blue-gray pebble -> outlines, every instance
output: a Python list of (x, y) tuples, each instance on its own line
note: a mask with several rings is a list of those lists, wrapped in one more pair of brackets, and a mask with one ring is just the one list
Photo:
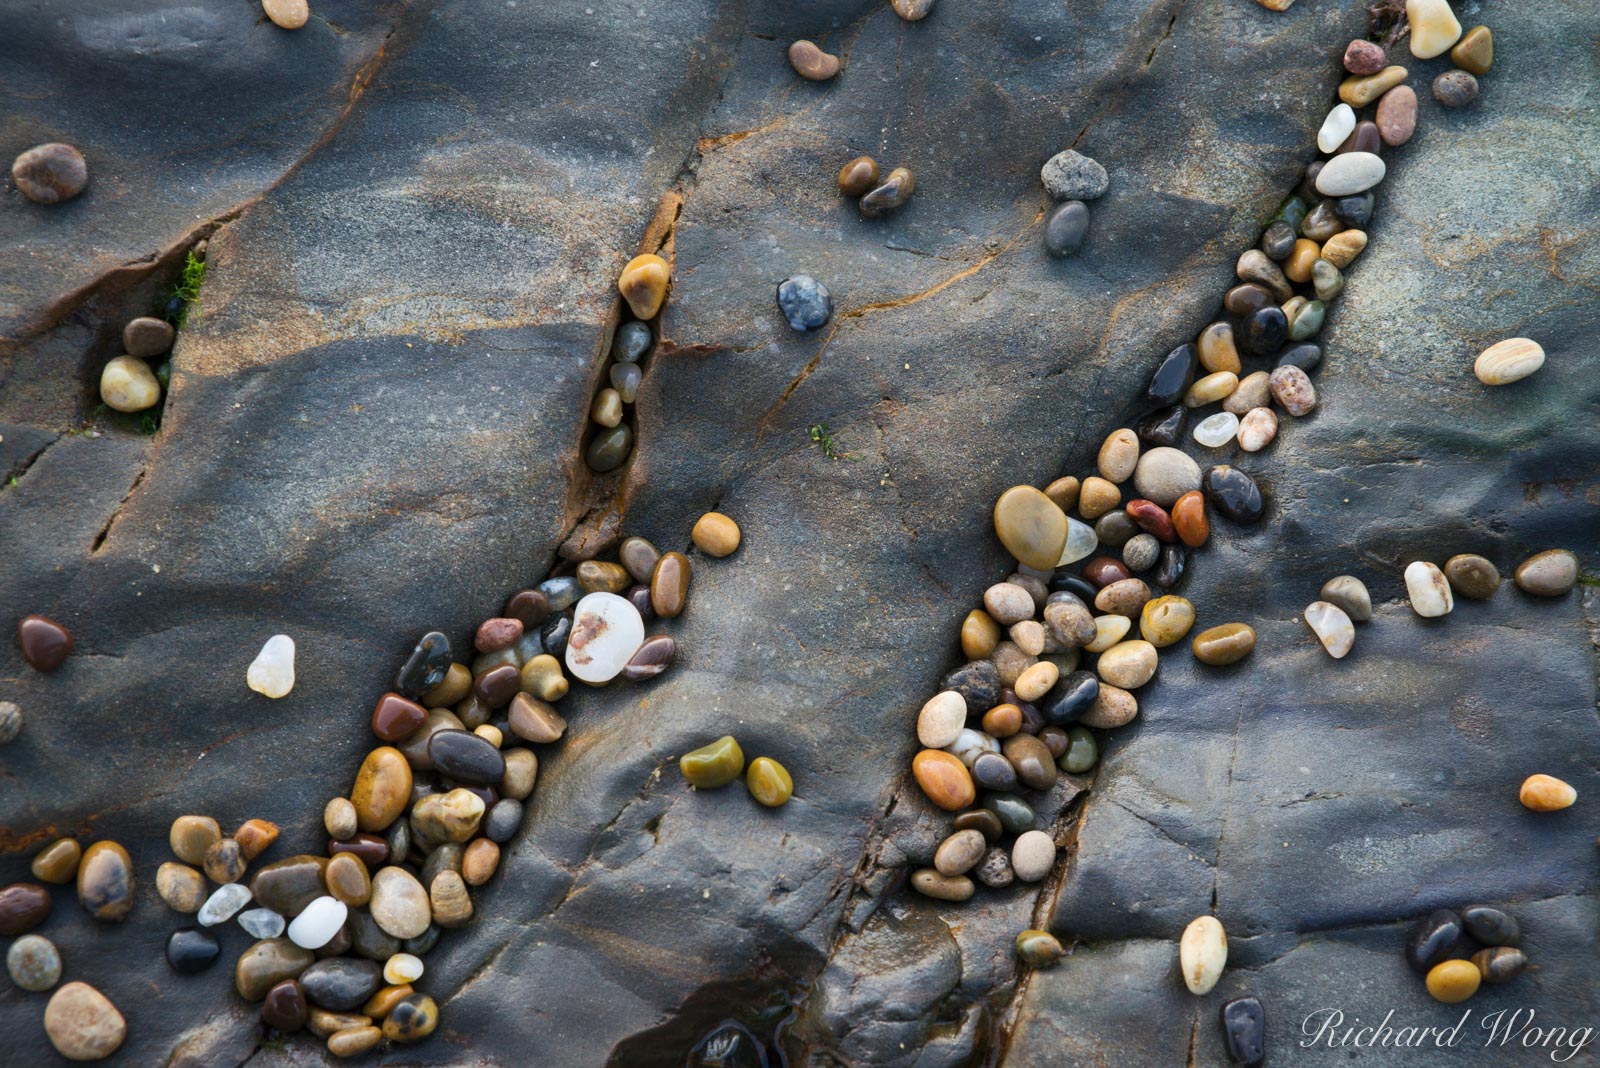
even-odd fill
[(645, 323), (636, 321), (624, 324), (617, 329), (612, 346), (612, 357), (622, 363), (630, 363), (636, 361), (648, 351), (653, 340), (651, 330)]
[(833, 308), (830, 294), (826, 287), (808, 275), (796, 275), (779, 284), (777, 292), (777, 302), (792, 328), (801, 331), (813, 330), (827, 323), (831, 316)]
[(1050, 212), (1045, 225), (1044, 238), (1046, 249), (1052, 257), (1063, 257), (1071, 255), (1077, 251), (1085, 239), (1089, 224), (1089, 214), (1087, 206), (1081, 200), (1069, 200), (1059, 205)]

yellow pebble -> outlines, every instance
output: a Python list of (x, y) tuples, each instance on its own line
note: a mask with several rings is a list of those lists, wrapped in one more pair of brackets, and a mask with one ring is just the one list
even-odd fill
[(792, 795), (793, 785), (791, 776), (782, 765), (768, 757), (758, 757), (750, 764), (746, 774), (746, 785), (752, 797), (766, 807), (779, 807), (787, 803)]
[(1575, 789), (1567, 783), (1557, 778), (1544, 774), (1535, 774), (1528, 777), (1521, 786), (1519, 796), (1521, 803), (1530, 810), (1541, 812), (1555, 811), (1567, 808), (1575, 803), (1577, 796)]
[(670, 277), (670, 268), (662, 257), (652, 254), (637, 256), (627, 264), (619, 279), (618, 288), (635, 316), (641, 320), (649, 320), (657, 315), (664, 302)]
[(708, 555), (719, 558), (729, 556), (738, 549), (742, 540), (742, 530), (732, 518), (715, 511), (703, 514), (692, 529), (691, 540), (700, 550)]
[(1470, 960), (1446, 960), (1435, 966), (1428, 973), (1425, 981), (1429, 994), (1440, 1002), (1451, 1004), (1465, 1001), (1476, 993), (1481, 983), (1481, 972)]

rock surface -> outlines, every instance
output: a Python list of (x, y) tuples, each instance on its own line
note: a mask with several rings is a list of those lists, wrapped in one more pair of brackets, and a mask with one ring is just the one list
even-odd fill
[[(795, 1063), (875, 1065), (1059, 1065), (1065, 1055), (1159, 1065), (1224, 1063), (1216, 1006), (1248, 991), (1267, 1007), (1269, 1063), (1345, 1064), (1344, 1051), (1295, 1049), (1293, 1025), (1343, 988), (1354, 1012), (1446, 1019), (1397, 955), (1411, 921), (1443, 904), (1515, 902), (1543, 1016), (1576, 1025), (1596, 1017), (1593, 840), (1516, 805), (1515, 784), (1536, 766), (1595, 796), (1595, 721), (1594, 590), (1544, 603), (1507, 589), (1425, 626), (1404, 602), (1400, 571), (1415, 556), (1481, 552), (1504, 570), (1543, 547), (1593, 551), (1600, 393), (1583, 357), (1596, 329), (1600, 252), (1588, 206), (1599, 15), (1580, 6), (1496, 5), (1501, 54), (1475, 107), (1449, 112), (1421, 93), (1416, 135), (1392, 154), (1364, 250), (1324, 331), (1316, 415), (1238, 463), (1271, 491), (1266, 521), (1250, 529), (1219, 522), (1181, 587), (1204, 627), (1239, 619), (1260, 636), (1248, 660), (1220, 670), (1174, 655), (1105, 750), (1089, 798), (1065, 820), (1077, 844), (1044, 923), (1022, 882), (946, 906), (903, 889), (950, 828), (907, 780), (916, 711), (953, 666), (958, 623), (1009, 570), (988, 515), (1003, 488), (1085, 473), (1161, 357), (1211, 323), (1234, 266), (1299, 176), (1335, 92), (1339, 49), (1366, 29), (1359, 5), (1059, 4), (947, 5), (910, 24), (880, 5), (832, 1), (810, 11), (709, 0), (662, 0), (646, 18), (583, 3), (379, 7), (327, 0), (291, 35), (244, 3), (127, 13), (66, 0), (51, 20), (22, 5), (0, 14), (19, 137), (93, 145), (86, 193), (49, 210), (0, 212), (0, 377), (0, 538), (15, 549), (0, 601), (60, 620), (79, 646), (53, 676), (31, 672), (8, 642), (0, 669), (30, 726), (0, 757), (0, 883), (25, 878), (29, 856), (60, 834), (117, 838), (149, 866), (181, 811), (271, 819), (284, 830), (268, 861), (321, 844), (321, 805), (350, 782), (371, 742), (364, 718), (420, 635), (436, 627), (460, 643), (514, 591), (542, 580), (564, 544), (596, 544), (610, 504), (626, 511), (620, 528), (674, 548), (710, 507), (738, 519), (747, 545), (727, 561), (697, 559), (691, 609), (669, 625), (682, 650), (643, 708), (629, 688), (572, 693), (575, 744), (540, 759), (539, 788), (466, 927), (446, 933), (426, 963), (442, 1026), (406, 1063), (670, 1064), (727, 1018), (781, 1038)], [(175, 977), (157, 951), (175, 918), (151, 898), (112, 939), (69, 907), (41, 927), (80, 974), (138, 1014), (112, 1064), (238, 1064), (257, 1047), (256, 1017), (221, 977)], [(151, 312), (185, 242), (212, 225), (201, 317), (179, 333), (161, 431), (79, 434), (93, 381), (128, 318)], [(637, 449), (617, 473), (587, 474), (580, 453), (622, 268), (644, 246), (674, 259), (672, 291), (637, 399)], [(1039, 168), (1066, 140), (1116, 172), (1084, 251), (1058, 261), (1042, 249)], [(735, 790), (691, 792), (670, 765), (737, 719), (741, 743), (794, 773), (796, 797), (773, 812)], [(1340, 571), (1364, 578), (1377, 604), (1349, 658), (1330, 661), (1295, 616)], [(918, 194), (892, 217), (868, 221), (835, 192), (834, 172), (861, 152), (916, 170)], [(1213, 910), (1229, 931), (1229, 970), (1204, 1000), (1177, 980), (1174, 942), (1188, 920)], [(778, 46), (834, 21), (857, 93), (797, 84)], [(1550, 355), (1539, 376), (1494, 392), (1471, 376), (1473, 355), (1512, 334), (1535, 337)], [(778, 316), (773, 287), (799, 270), (827, 279), (838, 306), (827, 329), (798, 335)], [(300, 643), (296, 689), (270, 706), (239, 683), (265, 631)], [(21, 1062), (49, 1059), (38, 1000), (3, 991), (0, 1020)], [(1018, 979), (1014, 935), (1036, 925), (1080, 944), (1053, 968)], [(1088, 782), (1063, 775), (1038, 815), (1049, 826)], [(1527, 977), (1477, 995), (1484, 1008), (1526, 1003)], [(1468, 1046), (1416, 1064), (1494, 1064), (1497, 1053)], [(806, 433), (822, 422), (850, 460), (830, 460)], [(1420, 87), (1447, 61), (1413, 62), (1399, 46)]]

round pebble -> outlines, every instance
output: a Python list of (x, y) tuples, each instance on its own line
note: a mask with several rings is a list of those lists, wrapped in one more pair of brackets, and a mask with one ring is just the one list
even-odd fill
[(834, 309), (828, 289), (810, 275), (793, 275), (777, 287), (777, 303), (792, 329), (803, 332), (816, 329), (827, 323)]
[(1461, 917), (1468, 934), (1482, 946), (1513, 946), (1520, 940), (1520, 928), (1516, 920), (1504, 910), (1489, 905), (1469, 905), (1461, 910)]
[(1067, 518), (1061, 508), (1033, 486), (1018, 485), (1004, 491), (993, 509), (993, 520), (997, 535), (1004, 546), (1019, 562), (1040, 571), (1051, 571), (1057, 566), (1067, 542), (1068, 529)]
[(1207, 469), (1204, 480), (1205, 497), (1211, 506), (1234, 522), (1247, 525), (1259, 522), (1265, 514), (1265, 502), (1259, 487), (1247, 473), (1228, 465), (1217, 465)]
[[(1149, 600), (1141, 610), (1140, 631), (1144, 640), (1158, 649), (1168, 647), (1182, 640), (1194, 624), (1196, 616), (1193, 604), (1185, 598), (1174, 595), (1166, 595)], [(1127, 689), (1137, 688), (1111, 679), (1113, 683)]]
[(41, 204), (53, 204), (72, 199), (82, 192), (87, 182), (87, 167), (85, 159), (75, 147), (61, 143), (45, 143), (26, 150), (15, 158), (11, 173), (17, 188), (31, 201)]
[(1073, 199), (1062, 202), (1050, 210), (1046, 218), (1043, 234), (1044, 244), (1049, 255), (1059, 258), (1070, 256), (1078, 251), (1086, 238), (1090, 222), (1090, 214), (1086, 204), (1080, 200)]
[(1108, 173), (1097, 161), (1074, 150), (1069, 149), (1052, 156), (1041, 169), (1041, 180), (1048, 194), (1055, 200), (1073, 200), (1086, 201), (1096, 199), (1105, 193), (1109, 185)]
[(109, 407), (117, 411), (131, 413), (148, 410), (159, 403), (161, 395), (161, 385), (145, 361), (132, 356), (122, 355), (109, 360), (102, 371), (99, 386), (101, 399)]
[(1039, 882), (1049, 874), (1054, 865), (1056, 854), (1055, 843), (1047, 833), (1039, 830), (1027, 830), (1018, 836), (1012, 848), (1011, 865), (1016, 878), (1024, 882)]
[(1008, 851), (1000, 847), (991, 847), (973, 873), (980, 882), (992, 888), (1002, 888), (1011, 884), (1015, 877), (1012, 870)]
[(1274, 411), (1266, 407), (1259, 407), (1250, 410), (1239, 420), (1237, 438), (1240, 448), (1246, 452), (1257, 452), (1264, 448), (1274, 440), (1278, 429), (1278, 420)]
[(30, 614), (23, 617), (17, 624), (18, 643), (23, 656), (32, 668), (41, 672), (52, 672), (59, 668), (71, 652), (74, 644), (71, 634), (57, 622), (39, 614)]
[(1015, 942), (1018, 955), (1029, 967), (1042, 968), (1051, 966), (1063, 956), (1065, 951), (1057, 938), (1045, 931), (1036, 929), (1027, 929), (1018, 934)]
[(1535, 774), (1528, 777), (1522, 784), (1519, 791), (1519, 800), (1527, 808), (1533, 811), (1546, 812), (1564, 809), (1574, 804), (1577, 797), (1575, 789), (1563, 780), (1544, 774)]
[(383, 931), (395, 938), (404, 939), (413, 938), (423, 933), (432, 921), (431, 908), (427, 892), (411, 873), (400, 867), (388, 866), (380, 869), (373, 877), (372, 895), (369, 908), (372, 917)]
[(771, 808), (781, 807), (789, 801), (793, 792), (793, 782), (789, 772), (781, 764), (769, 757), (759, 757), (752, 761), (746, 771), (745, 781), (748, 792), (761, 805)]
[(1438, 1001), (1449, 1004), (1465, 1001), (1476, 993), (1482, 980), (1479, 968), (1472, 961), (1455, 959), (1442, 962), (1434, 966), (1427, 974), (1426, 987), (1430, 995)]
[(1155, 646), (1147, 640), (1134, 639), (1122, 642), (1100, 655), (1096, 669), (1102, 681), (1125, 690), (1132, 690), (1141, 687), (1152, 679), (1158, 666), (1158, 656)]
[(1171, 507), (1182, 494), (1201, 488), (1201, 468), (1186, 454), (1171, 447), (1158, 447), (1143, 452), (1137, 463), (1133, 480), (1140, 497), (1151, 501), (1164, 508)]
[(158, 894), (166, 905), (174, 911), (185, 914), (192, 914), (198, 911), (206, 899), (206, 883), (200, 872), (187, 865), (169, 861), (159, 865), (156, 874), (156, 886)]
[(68, 982), (55, 991), (47, 1005), (44, 1014), (44, 1028), (51, 1043), (64, 1058), (76, 1061), (100, 1060), (108, 1057), (120, 1047), (126, 1035), (126, 1022), (113, 1003), (98, 990), (85, 982)]
[(1537, 342), (1526, 338), (1512, 338), (1494, 344), (1479, 355), (1474, 364), (1474, 372), (1480, 381), (1491, 386), (1508, 385), (1530, 376), (1541, 368), (1545, 361), (1545, 352)]
[(1387, 62), (1386, 54), (1383, 48), (1376, 43), (1362, 39), (1355, 39), (1348, 44), (1343, 56), (1343, 65), (1348, 72), (1358, 75), (1372, 75), (1383, 69)]
[(839, 170), (836, 181), (839, 191), (846, 196), (859, 197), (878, 185), (880, 170), (878, 163), (871, 156), (860, 156), (849, 161)]
[(1222, 447), (1234, 439), (1240, 425), (1240, 417), (1228, 412), (1220, 412), (1207, 417), (1194, 427), (1193, 436), (1196, 442), (1205, 447), (1214, 448)]
[(1270, 402), (1269, 371), (1256, 371), (1242, 378), (1234, 392), (1227, 397), (1223, 404), (1224, 409), (1242, 417), (1254, 409), (1266, 406)]
[(1458, 108), (1466, 106), (1477, 98), (1479, 91), (1479, 85), (1475, 76), (1464, 70), (1452, 70), (1440, 74), (1432, 84), (1432, 92), (1435, 99), (1442, 105), (1449, 108)]
[(619, 276), (618, 289), (635, 317), (640, 320), (648, 320), (654, 318), (663, 305), (670, 280), (670, 267), (661, 256), (653, 254), (642, 254), (631, 259)]
[(691, 540), (695, 546), (708, 555), (718, 558), (727, 557), (737, 550), (741, 544), (742, 534), (740, 527), (733, 519), (719, 512), (707, 512), (697, 520), (691, 532)]
[(1160, 554), (1160, 543), (1152, 534), (1142, 533), (1130, 539), (1124, 545), (1122, 551), (1122, 560), (1132, 572), (1143, 572), (1154, 566)]
[(1315, 408), (1316, 402), (1315, 388), (1305, 371), (1293, 365), (1275, 367), (1269, 377), (1269, 388), (1275, 401), (1290, 415), (1297, 417), (1308, 414)]
[(1458, 554), (1447, 561), (1443, 570), (1454, 593), (1472, 600), (1488, 599), (1498, 588), (1502, 580), (1498, 570), (1491, 561), (1478, 554)]
[(1513, 578), (1517, 586), (1526, 593), (1543, 597), (1562, 597), (1575, 586), (1579, 576), (1579, 560), (1575, 554), (1565, 549), (1549, 549), (1531, 556), (1515, 569)]
[(29, 934), (16, 939), (8, 949), (6, 957), (7, 970), (12, 980), (19, 988), (32, 992), (40, 992), (51, 989), (60, 979), (62, 968), (61, 957), (53, 943), (40, 935)]
[(891, 5), (896, 14), (906, 21), (919, 21), (929, 14), (934, 4), (934, 0), (891, 0)]

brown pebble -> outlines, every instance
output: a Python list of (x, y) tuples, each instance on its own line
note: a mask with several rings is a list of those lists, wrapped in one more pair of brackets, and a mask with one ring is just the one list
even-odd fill
[(1145, 603), (1150, 600), (1151, 594), (1149, 587), (1144, 581), (1136, 578), (1125, 578), (1112, 583), (1100, 590), (1095, 599), (1095, 606), (1100, 612), (1137, 618)]
[(1487, 26), (1479, 25), (1467, 31), (1450, 51), (1450, 58), (1457, 66), (1475, 75), (1481, 76), (1488, 72), (1493, 62), (1493, 39), (1491, 31)]
[(1121, 501), (1121, 493), (1116, 485), (1105, 479), (1098, 476), (1089, 476), (1083, 480), (1080, 489), (1078, 504), (1079, 513), (1085, 520), (1095, 520), (1116, 508)]
[(0, 937), (14, 937), (33, 929), (50, 914), (52, 900), (49, 890), (43, 886), (31, 883), (13, 883), (0, 889)]
[(52, 672), (59, 668), (74, 647), (74, 640), (65, 627), (43, 615), (31, 614), (22, 618), (17, 625), (18, 642), (25, 660), (36, 670), (43, 672)]
[(70, 882), (75, 876), (82, 853), (81, 847), (74, 839), (62, 838), (51, 843), (33, 859), (29, 869), (34, 877), (48, 883), (63, 884)]
[(138, 317), (128, 322), (124, 327), (122, 335), (122, 347), (125, 354), (145, 359), (163, 354), (171, 348), (175, 335), (174, 327), (161, 319), (150, 317)]
[(1210, 628), (1197, 635), (1192, 642), (1192, 651), (1196, 658), (1209, 665), (1218, 666), (1233, 664), (1247, 655), (1252, 651), (1256, 642), (1256, 632), (1246, 623), (1227, 623)]
[(461, 875), (464, 882), (469, 886), (483, 885), (492, 877), (498, 866), (500, 858), (500, 847), (489, 838), (476, 838), (469, 843), (463, 854)]
[(837, 75), (840, 69), (840, 62), (838, 57), (825, 52), (813, 42), (802, 39), (792, 43), (788, 50), (788, 58), (795, 71), (805, 78), (812, 81), (826, 81)]
[(696, 522), (691, 532), (691, 540), (696, 547), (709, 556), (720, 558), (730, 555), (738, 549), (742, 540), (742, 531), (738, 524), (725, 514), (713, 511), (705, 513)]
[(1476, 99), (1480, 88), (1476, 79), (1469, 71), (1458, 69), (1440, 74), (1432, 83), (1432, 92), (1435, 99), (1445, 107), (1454, 108), (1464, 107)]
[(913, 759), (913, 776), (930, 801), (946, 811), (958, 811), (972, 804), (976, 796), (975, 786), (967, 768), (957, 757), (939, 750), (922, 750)]
[(622, 594), (634, 583), (627, 569), (620, 564), (605, 561), (587, 560), (579, 563), (575, 573), (580, 588), (584, 593), (601, 592)]
[(507, 617), (519, 619), (524, 625), (525, 629), (534, 627), (544, 622), (549, 614), (549, 603), (547, 595), (537, 589), (526, 589), (513, 594), (504, 607), (502, 614)]
[(172, 824), (169, 835), (169, 844), (175, 856), (191, 866), (203, 865), (207, 849), (222, 838), (220, 827), (213, 818), (202, 816), (188, 815), (178, 817)]
[(1458, 595), (1473, 600), (1487, 599), (1496, 591), (1501, 583), (1500, 573), (1493, 563), (1483, 556), (1475, 554), (1459, 554), (1447, 560), (1443, 570), (1453, 592)]
[(540, 744), (545, 744), (559, 740), (565, 731), (567, 724), (553, 706), (526, 693), (519, 693), (511, 703), (508, 719), (508, 724), (512, 733), (525, 740)]
[(331, 1012), (312, 1005), (309, 1012), (308, 1030), (319, 1037), (326, 1038), (340, 1031), (367, 1026), (371, 1024), (370, 1018), (356, 1014)]
[(1081, 487), (1079, 478), (1066, 476), (1051, 482), (1043, 491), (1046, 496), (1065, 512), (1071, 512), (1077, 509)]
[(247, 862), (253, 860), (274, 843), (280, 832), (277, 825), (269, 821), (257, 818), (252, 818), (241, 825), (233, 837), (238, 842), (244, 858)]
[(521, 621), (513, 618), (497, 617), (486, 620), (478, 627), (474, 639), (474, 646), (479, 653), (494, 653), (509, 648), (522, 638), (524, 628)]
[(366, 864), (352, 853), (340, 853), (330, 860), (324, 872), (324, 878), (329, 894), (349, 907), (363, 907), (370, 901), (371, 893), (370, 877)]
[(960, 642), (964, 655), (970, 660), (979, 660), (989, 658), (1000, 641), (1001, 630), (996, 621), (981, 609), (974, 609), (965, 617), (960, 630)]
[(1138, 706), (1136, 697), (1124, 689), (1102, 682), (1099, 687), (1097, 698), (1090, 708), (1079, 717), (1078, 724), (1094, 729), (1114, 729), (1132, 721), (1137, 715)]
[(26, 150), (15, 158), (12, 169), (12, 177), (19, 190), (31, 201), (41, 204), (55, 204), (74, 198), (82, 192), (87, 183), (87, 166), (83, 156), (75, 147), (61, 143), (46, 143)]
[(328, 1036), (327, 1045), (329, 1052), (335, 1056), (343, 1058), (352, 1057), (376, 1048), (383, 1039), (383, 1032), (376, 1026), (367, 1025), (338, 1031)]
[(863, 155), (855, 158), (843, 165), (837, 174), (837, 185), (840, 193), (846, 196), (859, 197), (875, 187), (880, 178), (880, 167), (872, 157)]
[(247, 865), (242, 848), (237, 840), (230, 838), (225, 838), (211, 844), (202, 860), (202, 866), (205, 873), (214, 883), (223, 884), (238, 881), (245, 872)]
[(180, 862), (168, 861), (159, 866), (156, 873), (156, 886), (158, 894), (166, 905), (174, 911), (185, 914), (196, 913), (207, 897), (207, 886), (200, 872)]
[(117, 842), (107, 840), (94, 843), (84, 851), (77, 872), (77, 889), (80, 905), (96, 920), (102, 922), (123, 922), (133, 908), (135, 883), (132, 861), (126, 849)]
[[(448, 707), (458, 703), (471, 692), (473, 679), (470, 669), (464, 664), (452, 663), (448, 669), (444, 680), (423, 695), (420, 702), (425, 708)], [(523, 620), (525, 627), (529, 625)]]
[(379, 990), (361, 1006), (360, 1013), (375, 1020), (384, 1018), (399, 1001), (414, 993), (414, 988), (409, 984), (404, 984), (387, 986)]
[(676, 644), (674, 639), (667, 635), (654, 635), (647, 638), (624, 667), (622, 674), (627, 681), (644, 681), (661, 674), (670, 666), (675, 656)]
[(686, 605), (692, 570), (689, 560), (682, 553), (666, 552), (658, 562), (650, 583), (651, 603), (656, 614), (663, 619), (675, 618), (682, 613)]
[(1375, 74), (1382, 70), (1387, 63), (1386, 53), (1382, 47), (1371, 41), (1358, 39), (1350, 41), (1344, 53), (1343, 60), (1344, 67), (1350, 74), (1361, 75)]
[(1376, 124), (1384, 144), (1397, 147), (1407, 142), (1414, 133), (1417, 119), (1418, 101), (1414, 90), (1408, 85), (1399, 85), (1389, 90), (1379, 101), (1376, 111)]

